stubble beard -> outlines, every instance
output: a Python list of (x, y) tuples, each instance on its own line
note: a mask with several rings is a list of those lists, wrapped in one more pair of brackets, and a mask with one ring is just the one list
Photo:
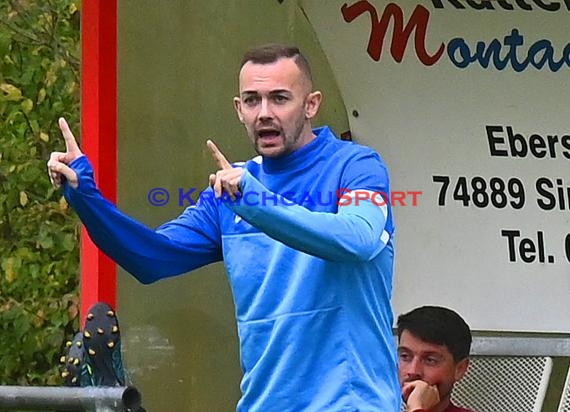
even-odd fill
[[(254, 137), (254, 141), (255, 151), (260, 155), (264, 157), (273, 158), (279, 158), (288, 155), (292, 153), (300, 148), (298, 145), (300, 140), (301, 140), (303, 131), (305, 126), (305, 117), (299, 117), (299, 120), (296, 124), (293, 133), (288, 134), (281, 128), (282, 148), (276, 153), (270, 154), (264, 153), (266, 149), (261, 149), (259, 146), (258, 137), (253, 131)], [(272, 148), (268, 149), (271, 150)]]

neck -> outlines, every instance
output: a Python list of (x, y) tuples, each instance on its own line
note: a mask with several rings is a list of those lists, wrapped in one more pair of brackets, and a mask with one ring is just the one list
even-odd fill
[(316, 136), (313, 132), (311, 125), (307, 123), (305, 123), (305, 124), (301, 131), (300, 138), (299, 140), (303, 143), (302, 144), (299, 148), (304, 146), (308, 144), (313, 141), (316, 137)]

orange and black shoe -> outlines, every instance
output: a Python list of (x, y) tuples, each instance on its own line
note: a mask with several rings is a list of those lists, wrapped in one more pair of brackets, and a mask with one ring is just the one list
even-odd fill
[(88, 365), (91, 369), (92, 375), (93, 386), (125, 386), (125, 373), (122, 360), (120, 334), (118, 321), (115, 312), (111, 306), (100, 301), (91, 307), (86, 317), (84, 331), (83, 329), (82, 339)]

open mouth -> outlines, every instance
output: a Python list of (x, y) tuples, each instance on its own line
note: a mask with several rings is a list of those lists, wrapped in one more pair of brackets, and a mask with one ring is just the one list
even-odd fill
[(265, 143), (269, 143), (269, 144), (279, 139), (281, 135), (280, 131), (276, 129), (262, 129), (257, 131), (258, 142), (259, 141)]

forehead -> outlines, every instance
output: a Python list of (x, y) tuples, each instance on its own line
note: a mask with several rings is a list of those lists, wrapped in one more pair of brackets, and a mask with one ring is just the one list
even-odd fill
[(448, 348), (444, 345), (435, 344), (435, 343), (426, 342), (417, 337), (408, 331), (404, 330), (401, 335), (399, 340), (398, 347), (398, 351), (409, 351), (413, 352), (417, 354), (426, 353), (435, 353), (440, 354), (446, 357), (452, 357), (452, 355)]
[(292, 58), (281, 58), (275, 62), (267, 64), (262, 64), (254, 63), (250, 61), (245, 64), (240, 71), (239, 81), (240, 93), (247, 92), (260, 92), (274, 90), (294, 90), (302, 86), (304, 76), (295, 62)]

